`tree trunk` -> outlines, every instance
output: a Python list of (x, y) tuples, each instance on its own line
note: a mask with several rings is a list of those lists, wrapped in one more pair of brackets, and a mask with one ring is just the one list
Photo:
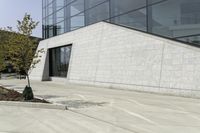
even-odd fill
[(28, 83), (28, 87), (30, 87), (30, 83), (29, 74), (26, 74)]

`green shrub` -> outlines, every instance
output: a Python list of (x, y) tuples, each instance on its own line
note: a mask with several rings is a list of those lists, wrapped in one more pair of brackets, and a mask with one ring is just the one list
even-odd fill
[(34, 97), (32, 90), (32, 88), (27, 86), (26, 86), (23, 92), (23, 96), (25, 100), (32, 100)]

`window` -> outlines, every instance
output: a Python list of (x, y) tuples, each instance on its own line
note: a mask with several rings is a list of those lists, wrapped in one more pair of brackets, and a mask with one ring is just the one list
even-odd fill
[(87, 9), (95, 6), (108, 0), (85, 0), (87, 7)]
[(67, 5), (77, 0), (66, 0), (66, 5)]
[(49, 33), (48, 31), (49, 37), (53, 37), (54, 33), (53, 35), (53, 26), (49, 27)]
[(192, 36), (180, 38), (177, 38), (177, 40), (178, 40), (191, 43), (195, 44), (200, 45), (200, 36), (198, 35), (194, 36)]
[(107, 3), (104, 3), (93, 8), (90, 8), (92, 9), (86, 11), (86, 21), (88, 25), (91, 24), (104, 20), (109, 18), (109, 2), (105, 2)]
[(64, 8), (56, 12), (56, 23), (60, 22), (64, 20)]
[(158, 3), (168, 1), (166, 0), (148, 0), (148, 3), (149, 5)]
[(111, 0), (112, 16), (114, 16), (125, 13), (129, 11), (130, 11), (141, 8), (142, 7), (146, 6), (146, 0)]
[(69, 23), (71, 23), (71, 27), (70, 30), (74, 30), (84, 26), (85, 25), (84, 22), (84, 14), (82, 13), (78, 15), (71, 18), (71, 22)]
[(60, 8), (64, 7), (65, 1), (66, 0), (56, 0), (56, 10), (60, 9)]
[(196, 2), (192, 3), (193, 2), (189, 3), (191, 2), (186, 3), (188, 2), (181, 4), (181, 24), (199, 24), (200, 22), (200, 2)]
[(46, 5), (46, 0), (42, 0), (42, 4), (44, 8)]
[(42, 16), (45, 17), (46, 17), (46, 8), (43, 8), (42, 11)]
[(53, 2), (53, 0), (47, 0), (47, 4), (49, 4)]
[(57, 35), (59, 35), (63, 33), (64, 33), (64, 21), (61, 22), (57, 24), (56, 25), (56, 29)]
[(47, 17), (47, 24), (50, 26), (54, 25), (53, 24), (53, 15), (49, 15), (51, 16)]
[(50, 66), (49, 64), (50, 68), (50, 76), (61, 77), (67, 77), (67, 76), (69, 65), (70, 60), (71, 52), (72, 45), (69, 45), (67, 46), (55, 48), (49, 50), (49, 60)]
[(76, 1), (70, 4), (70, 16), (73, 16), (83, 11), (84, 11), (84, 0), (76, 0)]
[(46, 7), (47, 9), (47, 15), (49, 15), (53, 13), (53, 4), (51, 4)]
[(113, 18), (111, 21), (115, 23), (123, 25), (128, 26), (141, 30), (145, 31), (147, 30), (146, 27), (147, 27), (146, 24), (147, 26), (146, 21), (146, 8), (139, 10), (123, 15)]
[(151, 29), (150, 31), (156, 34), (174, 38), (178, 37), (191, 35), (198, 34), (199, 34), (200, 27), (199, 29), (200, 19), (200, 7), (199, 9), (200, 4), (199, 0), (168, 0), (166, 1), (149, 7), (149, 8), (148, 12), (150, 17), (149, 22), (149, 26)]

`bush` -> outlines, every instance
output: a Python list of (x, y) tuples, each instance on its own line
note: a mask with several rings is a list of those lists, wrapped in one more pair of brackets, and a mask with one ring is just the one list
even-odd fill
[(23, 96), (25, 100), (32, 100), (34, 97), (32, 90), (32, 88), (27, 86), (26, 86), (23, 92)]

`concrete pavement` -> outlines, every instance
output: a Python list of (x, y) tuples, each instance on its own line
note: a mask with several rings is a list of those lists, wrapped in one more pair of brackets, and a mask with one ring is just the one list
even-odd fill
[[(14, 107), (0, 106), (0, 132), (37, 132), (80, 133), (146, 133), (200, 133), (200, 100), (187, 98), (168, 96), (159, 95), (144, 93), (139, 93), (131, 91), (118, 90), (85, 86), (70, 84), (65, 85), (51, 82), (39, 82), (33, 81), (32, 84), (33, 89), (36, 96), (44, 98), (52, 102), (60, 104), (67, 105), (69, 109), (68, 111), (25, 108), (21, 107)], [(27, 81), (21, 80), (0, 80), (0, 84), (10, 88), (14, 88), (21, 92)]]
[(130, 133), (130, 132), (110, 124), (103, 122), (94, 119), (83, 115), (68, 111), (54, 110), (38, 109), (17, 107), (1, 106), (0, 107), (0, 132), (9, 133), (96, 133), (96, 132), (100, 133), (113, 132), (120, 133), (124, 132), (126, 133)]

